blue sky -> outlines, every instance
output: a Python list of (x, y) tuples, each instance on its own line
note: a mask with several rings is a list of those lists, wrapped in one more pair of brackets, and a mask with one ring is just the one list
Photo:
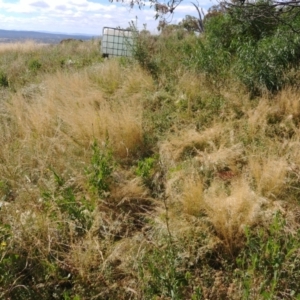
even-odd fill
[[(139, 29), (143, 29), (143, 24), (147, 24), (147, 29), (152, 32), (156, 31), (158, 21), (154, 19), (154, 10), (147, 7), (141, 10), (137, 8), (130, 9), (128, 5), (116, 3), (110, 3), (109, 0), (0, 0), (0, 29), (44, 31), (52, 32), (89, 34), (97, 36), (101, 35), (103, 26), (126, 28), (131, 20), (137, 23)], [(191, 5), (190, 1), (183, 0), (180, 6), (178, 6), (172, 20), (173, 23), (177, 23), (186, 15), (196, 15), (195, 8)], [(199, 0), (200, 5), (205, 11), (213, 5), (213, 0)]]

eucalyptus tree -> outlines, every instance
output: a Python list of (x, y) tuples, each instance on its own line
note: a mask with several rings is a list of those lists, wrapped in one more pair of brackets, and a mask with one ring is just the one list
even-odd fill
[[(185, 0), (171, 0), (167, 1), (151, 0), (109, 0), (111, 2), (119, 2), (126, 3), (132, 8), (136, 6), (142, 9), (147, 5), (154, 9), (156, 13), (155, 16), (156, 19), (160, 18), (163, 22), (168, 23), (167, 19), (174, 14), (176, 8)], [(203, 24), (204, 12), (200, 5), (198, 1), (195, 2), (190, 2), (195, 8), (199, 18), (193, 17), (193, 20), (187, 20), (189, 23), (194, 22), (195, 27), (196, 31), (203, 32), (204, 28)]]

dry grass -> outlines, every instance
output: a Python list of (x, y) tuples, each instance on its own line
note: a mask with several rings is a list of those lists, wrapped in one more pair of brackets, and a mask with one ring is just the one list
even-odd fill
[(198, 132), (192, 129), (190, 130), (185, 130), (184, 132), (180, 132), (176, 135), (172, 136), (169, 140), (162, 142), (160, 146), (160, 155), (162, 162), (168, 166), (173, 165), (181, 159), (189, 156), (193, 156), (199, 151), (207, 151), (211, 152), (216, 146), (216, 145), (220, 140), (223, 128), (218, 125), (216, 125), (202, 132)]
[(123, 81), (124, 76), (124, 72), (122, 71), (122, 67), (118, 62), (117, 60), (110, 60), (103, 64), (97, 66), (91, 71), (89, 75), (92, 80), (97, 84), (98, 84), (100, 88), (108, 94), (112, 94), (116, 92), (121, 86)]
[(232, 253), (241, 246), (242, 238), (244, 234), (244, 230), (246, 226), (250, 226), (258, 222), (261, 212), (261, 205), (260, 200), (250, 188), (248, 182), (243, 179), (238, 179), (232, 183), (231, 191), (229, 195), (224, 191), (220, 191), (220, 188), (215, 189), (213, 184), (209, 190), (205, 198), (204, 206), (205, 210), (217, 233), (223, 242), (228, 251)]
[(154, 91), (155, 91), (155, 87), (153, 78), (137, 64), (134, 64), (134, 65), (127, 69), (124, 75), (124, 80), (121, 91), (119, 92), (123, 95), (126, 95), (131, 96), (135, 94), (141, 93), (150, 93)]
[(264, 100), (260, 101), (257, 107), (251, 110), (248, 114), (248, 132), (249, 136), (252, 140), (259, 135), (264, 135), (266, 127), (267, 118), (268, 112), (269, 114), (270, 108), (269, 104), (266, 100), (262, 99)]
[(141, 120), (142, 109), (139, 99), (133, 98), (129, 99), (109, 101), (104, 98), (103, 92), (98, 89), (89, 78), (90, 77), (84, 72), (71, 75), (62, 73), (58, 73), (54, 76), (47, 77), (43, 84), (44, 92), (31, 101), (26, 101), (23, 96), (19, 94), (13, 97), (9, 110), (14, 119), (17, 130), (16, 134), (29, 144), (35, 141), (39, 142), (39, 146), (47, 152), (52, 148), (63, 153), (69, 148), (71, 144), (75, 147), (82, 146), (87, 149), (93, 139), (98, 139), (104, 143), (108, 137), (115, 153), (120, 157), (124, 158), (131, 155), (138, 147), (142, 147), (142, 127)]
[(207, 91), (208, 90), (204, 88), (204, 78), (199, 78), (199, 75), (194, 74), (191, 72), (185, 72), (181, 74), (183, 72), (179, 72), (178, 77), (179, 79), (177, 84), (176, 85), (176, 91), (178, 95), (179, 100), (176, 101), (185, 102), (181, 104), (187, 106), (187, 111), (190, 116), (192, 107), (201, 97), (206, 96)]
[(107, 247), (107, 243), (99, 241), (98, 237), (94, 233), (98, 228), (100, 221), (99, 219), (101, 215), (97, 210), (93, 212), (95, 218), (93, 224), (91, 228), (85, 235), (82, 239), (78, 240), (75, 232), (73, 232), (74, 238), (70, 240), (70, 250), (65, 256), (65, 263), (67, 263), (69, 268), (71, 272), (74, 272), (80, 276), (84, 280), (90, 281), (99, 279), (102, 275), (104, 261), (106, 256), (105, 249)]
[(4, 43), (0, 43), (0, 52), (1, 54), (13, 51), (13, 52), (24, 53), (28, 53), (33, 52), (46, 46), (47, 46), (47, 44), (37, 43), (36, 42), (31, 40), (28, 40), (24, 42)]
[(239, 163), (244, 161), (245, 157), (244, 158), (245, 152), (244, 154), (245, 149), (243, 148), (241, 144), (235, 144), (230, 147), (226, 147), (222, 145), (213, 151), (208, 153), (205, 151), (198, 151), (195, 157), (196, 161), (201, 164), (202, 168), (211, 170), (216, 172), (220, 171), (221, 172), (225, 170), (230, 170), (234, 173), (232, 174), (236, 176), (239, 171)]
[[(223, 249), (232, 255), (243, 246), (244, 238), (245, 228), (260, 223), (263, 218), (267, 225), (267, 217), (272, 218), (272, 213), (267, 213), (268, 201), (266, 198), (261, 198), (251, 189), (248, 180), (240, 177), (233, 178), (230, 185), (226, 186), (221, 178), (216, 178), (211, 184), (209, 188), (205, 188), (203, 184), (203, 179), (187, 175), (180, 178), (180, 181), (182, 186), (181, 190), (177, 190), (177, 197), (169, 200), (179, 199), (182, 204), (179, 209), (184, 213), (198, 218), (202, 216), (206, 215), (209, 223), (211, 223), (217, 236), (223, 244)], [(176, 223), (181, 222), (179, 217), (174, 215), (171, 220), (173, 233), (176, 235)], [(173, 181), (173, 190), (176, 186)], [(172, 182), (172, 178), (169, 184), (169, 186)], [(177, 185), (177, 187), (179, 182), (177, 179)]]
[(199, 81), (199, 75), (191, 73), (192, 72), (186, 72), (178, 75), (179, 79), (177, 86), (178, 92), (180, 91), (186, 95), (189, 99), (191, 101), (195, 101), (201, 94), (202, 90), (201, 89), (202, 87), (203, 91), (207, 92)]
[(134, 63), (129, 67), (122, 66), (116, 59), (111, 59), (103, 64), (93, 67), (89, 72), (89, 76), (93, 82), (95, 82), (106, 94), (111, 95), (115, 94), (119, 90), (118, 94), (122, 97), (127, 96), (131, 96), (140, 93), (145, 93), (149, 92), (154, 91), (155, 87), (152, 77), (146, 71), (142, 70), (138, 64)]
[(299, 92), (295, 90), (289, 88), (282, 91), (278, 94), (275, 100), (276, 104), (275, 108), (277, 111), (277, 113), (283, 116), (290, 117), (298, 119), (300, 116), (300, 103)]
[[(117, 272), (110, 272), (117, 249), (114, 245), (116, 239), (129, 236), (143, 224), (143, 216), (151, 205), (148, 191), (139, 178), (135, 178), (130, 170), (125, 172), (117, 169), (112, 176), (110, 204), (101, 201), (91, 189), (84, 173), (91, 160), (91, 144), (96, 139), (101, 147), (108, 142), (116, 160), (128, 159), (143, 151), (142, 105), (141, 98), (146, 87), (153, 88), (153, 82), (148, 78), (140, 82), (124, 75), (129, 71), (125, 67), (118, 69), (121, 77), (125, 76), (125, 81), (117, 82), (125, 93), (108, 99), (106, 90), (102, 90), (91, 74), (95, 69), (70, 73), (62, 72), (44, 76), (40, 85), (36, 85), (30, 93), (19, 92), (11, 95), (9, 100), (1, 108), (0, 126), (3, 133), (0, 137), (1, 144), (0, 155), (0, 200), (10, 202), (1, 209), (1, 222), (9, 226), (12, 237), (6, 244), (5, 252), (8, 256), (16, 248), (20, 256), (29, 261), (38, 269), (47, 271), (49, 276), (58, 277), (57, 270), (61, 268), (77, 277), (79, 281), (85, 282), (101, 280), (106, 281), (118, 276)], [(99, 72), (98, 79), (105, 78), (108, 74)], [(108, 65), (112, 64), (117, 68), (118, 62), (108, 61)], [(120, 274), (128, 271), (125, 265)], [(101, 241), (98, 236), (106, 236)], [(0, 240), (4, 239), (0, 231)], [(101, 290), (101, 285), (96, 288)]]
[(185, 181), (184, 183), (182, 195), (182, 200), (183, 210), (186, 214), (200, 217), (201, 212), (203, 212), (203, 208), (202, 206), (204, 195), (204, 188), (201, 179), (197, 178), (195, 179), (190, 179)]
[[(243, 245), (245, 228), (258, 224), (264, 226), (262, 220), (267, 223), (276, 209), (269, 208), (272, 200), (277, 200), (285, 194), (286, 183), (289, 166), (286, 159), (282, 156), (273, 156), (279, 154), (279, 149), (266, 148), (265, 150), (275, 154), (266, 157), (253, 156), (253, 151), (260, 151), (257, 147), (247, 149), (243, 143), (237, 143), (240, 133), (244, 129), (235, 125), (229, 130), (219, 122), (206, 130), (198, 132), (193, 130), (179, 132), (171, 136), (169, 140), (161, 143), (160, 154), (163, 164), (167, 168), (168, 175), (166, 186), (166, 194), (171, 204), (178, 211), (177, 201), (181, 203), (180, 209), (183, 213), (196, 217), (206, 214), (222, 244), (225, 250), (232, 255)], [(252, 109), (247, 116), (247, 120), (251, 136), (250, 141), (259, 136), (267, 140), (266, 145), (271, 148), (274, 142), (269, 142), (264, 133), (267, 127), (267, 117), (270, 111), (270, 104), (264, 99), (257, 107)], [(176, 222), (176, 216), (172, 223)]]
[[(171, 80), (165, 73), (155, 81), (144, 69), (129, 60), (110, 59), (102, 63), (95, 63), (76, 71), (69, 66), (54, 73), (38, 75), (38, 80), (13, 92), (6, 91), (6, 100), (1, 103), (0, 112), (0, 270), (9, 270), (0, 276), (0, 296), (13, 299), (18, 286), (40, 293), (38, 297), (45, 299), (52, 298), (54, 292), (65, 298), (96, 299), (143, 299), (166, 298), (188, 299), (202, 296), (208, 299), (239, 298), (244, 295), (244, 285), (234, 269), (249, 249), (245, 236), (246, 228), (261, 228), (262, 240), (253, 246), (256, 250), (277, 241), (275, 237), (265, 242), (274, 216), (278, 212), (287, 218), (285, 232), (296, 236), (299, 226), (300, 132), (298, 128), (299, 106), (297, 92), (285, 89), (273, 99), (263, 97), (252, 101), (235, 86), (228, 87), (218, 86), (218, 92), (203, 81), (203, 76), (180, 69), (175, 70)], [(251, 270), (252, 259), (259, 259), (253, 255), (244, 259), (251, 267), (238, 266), (247, 276), (252, 274), (261, 285), (261, 277)], [(11, 65), (11, 73), (16, 77), (25, 64), (21, 58)], [(67, 44), (64, 51), (85, 52), (86, 43), (78, 43), (75, 50)], [(29, 44), (23, 49), (10, 50), (29, 53), (38, 46)], [(109, 186), (105, 193), (99, 193), (104, 176)], [(275, 248), (270, 246), (269, 261)], [(168, 89), (173, 81), (179, 84)], [(96, 144), (100, 152), (93, 150)]]
[(274, 199), (278, 199), (284, 192), (286, 184), (286, 179), (288, 168), (288, 164), (284, 158), (274, 157), (261, 158), (257, 157), (249, 157), (249, 164), (250, 174), (254, 179), (257, 192), (263, 196)]

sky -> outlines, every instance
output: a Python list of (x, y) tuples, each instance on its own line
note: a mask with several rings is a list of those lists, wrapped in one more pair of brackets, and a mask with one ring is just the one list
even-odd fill
[[(123, 4), (114, 2), (112, 3), (108, 0), (0, 0), (0, 29), (11, 30), (41, 31), (46, 32), (74, 34), (84, 34), (98, 36), (102, 34), (103, 26), (127, 28), (132, 20), (140, 30), (144, 28), (144, 24), (146, 24), (146, 28), (154, 34), (157, 30), (158, 21), (154, 19), (155, 14), (154, 10), (147, 6), (141, 10), (137, 8), (130, 9), (129, 5), (124, 3)], [(197, 16), (197, 13), (190, 1), (184, 0), (177, 8), (171, 22), (176, 24), (187, 15), (193, 15)], [(214, 4), (211, 0), (199, 0), (199, 4), (205, 11)]]

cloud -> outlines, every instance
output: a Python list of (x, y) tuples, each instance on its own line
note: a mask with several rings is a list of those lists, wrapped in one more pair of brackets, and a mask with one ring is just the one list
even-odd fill
[[(191, 4), (189, 5), (179, 5), (176, 9), (176, 13), (179, 14), (190, 15), (188, 14), (196, 15), (198, 14), (196, 8)], [(203, 6), (199, 6), (201, 12), (202, 8), (205, 12), (206, 10), (204, 4)], [(213, 2), (209, 2), (210, 4)]]
[(89, 4), (88, 1), (84, 0), (71, 0), (73, 1), (68, 1), (69, 4), (73, 6), (84, 7), (88, 7)]
[(1, 2), (6, 3), (17, 3), (20, 1), (18, 0), (4, 0), (0, 1), (0, 3), (1, 5)]
[(50, 7), (46, 2), (42, 1), (36, 1), (38, 2), (31, 3), (30, 6), (32, 6), (40, 8), (48, 8)]
[[(131, 9), (128, 4), (114, 2), (110, 4), (109, 0), (94, 0), (90, 1), (86, 0), (29, 0), (9, 1), (0, 0), (0, 29), (35, 30), (69, 33), (84, 33), (98, 35), (102, 34), (102, 28), (106, 26), (111, 27), (115, 27), (120, 26), (124, 28), (128, 27), (131, 20), (137, 18), (137, 24), (139, 28), (143, 28), (143, 24), (147, 24), (147, 28), (151, 31), (156, 31), (158, 21), (154, 18), (155, 14), (154, 10), (147, 5), (141, 10), (136, 7)], [(172, 22), (177, 22), (188, 14), (197, 16), (196, 10), (189, 2), (185, 2), (177, 7)], [(210, 0), (203, 0), (203, 6)], [(211, 7), (214, 3), (209, 2)]]
[(65, 5), (57, 5), (56, 7), (55, 5), (55, 10), (59, 10), (63, 11), (67, 10), (67, 6)]

